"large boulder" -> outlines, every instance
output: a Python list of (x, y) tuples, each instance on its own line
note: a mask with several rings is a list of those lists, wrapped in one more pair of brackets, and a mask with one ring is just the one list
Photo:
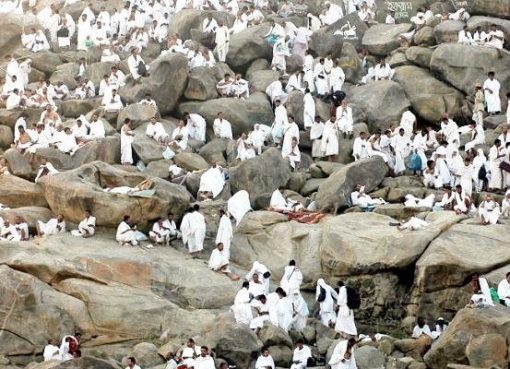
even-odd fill
[(510, 263), (510, 257), (505, 242), (510, 236), (510, 230), (508, 226), (502, 225), (485, 226), (472, 224), (456, 224), (445, 232), (442, 236), (432, 242), (416, 264), (415, 285), (425, 292), (433, 291), (450, 287), (462, 287), (473, 272), (485, 273), (497, 268), (502, 265)]
[(404, 270), (414, 263), (427, 248), (429, 244), (447, 228), (459, 221), (463, 217), (454, 217), (451, 213), (441, 217), (431, 218), (429, 226), (413, 232), (403, 232), (388, 225), (394, 218), (374, 213), (350, 213), (327, 219), (322, 225), (323, 233), (320, 248), (322, 271), (333, 276), (344, 276), (370, 274), (396, 270)]
[(380, 184), (388, 172), (388, 168), (381, 157), (376, 156), (371, 158), (358, 161), (345, 166), (336, 171), (325, 181), (320, 185), (317, 193), (316, 200), (320, 209), (324, 211), (331, 211), (335, 212), (342, 208), (347, 207), (350, 202), (350, 195), (356, 185), (360, 183), (364, 185), (367, 192), (370, 192)]
[(58, 66), (56, 70), (52, 74), (50, 78), (50, 83), (55, 84), (60, 81), (64, 83), (70, 90), (74, 90), (78, 86), (76, 78), (79, 72), (79, 65), (76, 63), (70, 62), (72, 63), (65, 63)]
[(250, 195), (252, 203), (257, 196), (267, 193), (271, 193), (280, 186), (285, 186), (290, 177), (290, 167), (287, 160), (283, 159), (281, 154), (276, 148), (271, 148), (261, 155), (249, 160), (243, 162), (230, 170), (230, 183), (233, 194), (240, 190), (246, 190)]
[(433, 31), (437, 44), (448, 43), (456, 43), (458, 40), (458, 32), (462, 30), (464, 26), (464, 22), (460, 21), (452, 20), (449, 20), (442, 22), (435, 26)]
[(120, 139), (119, 135), (116, 135), (90, 141), (83, 146), (72, 156), (66, 154), (54, 148), (45, 148), (36, 150), (33, 160), (34, 167), (38, 167), (41, 158), (45, 158), (48, 162), (52, 163), (57, 170), (65, 170), (74, 169), (84, 164), (98, 160), (108, 164), (120, 163)]
[(396, 82), (384, 80), (386, 81), (378, 81), (365, 85), (352, 88), (349, 92), (349, 101), (357, 106), (366, 114), (367, 122), (371, 131), (378, 128), (383, 129), (388, 128), (391, 122), (399, 124), (402, 113), (410, 107), (410, 103), (401, 85)]
[(188, 82), (186, 89), (184, 93), (184, 97), (189, 100), (194, 100), (205, 101), (219, 97), (216, 89), (216, 85), (218, 81), (214, 73), (211, 68), (207, 67), (199, 67), (191, 70)]
[(228, 139), (215, 139), (210, 141), (200, 149), (199, 154), (209, 163), (216, 163), (221, 166), (226, 166), (226, 152), (229, 141)]
[(232, 67), (236, 71), (245, 71), (254, 60), (262, 58), (269, 59), (272, 57), (272, 49), (265, 38), (265, 36), (269, 30), (269, 24), (261, 24), (261, 25), (250, 27), (242, 31), (231, 36), (229, 44), (229, 48), (226, 60), (227, 64)]
[(75, 321), (79, 324), (80, 329), (92, 329), (93, 323), (88, 315), (85, 303), (77, 298), (57, 291), (32, 275), (12, 269), (6, 265), (0, 265), (0, 291), (2, 295), (0, 302), (1, 311), (8, 311), (15, 312), (5, 316), (4, 322), (3, 333), (0, 337), (0, 353), (6, 355), (15, 355), (32, 354), (40, 351), (50, 338), (60, 337), (62, 331), (72, 332), (75, 328)]
[(129, 70), (125, 64), (126, 63), (108, 62), (97, 62), (95, 63), (90, 63), (88, 67), (85, 70), (84, 77), (88, 79), (94, 83), (97, 87), (100, 83), (100, 82), (104, 77), (104, 75), (111, 75), (111, 67), (116, 66), (126, 74), (129, 73)]
[(255, 71), (251, 73), (249, 78), (250, 88), (254, 91), (259, 91), (265, 93), (265, 91), (270, 84), (275, 81), (280, 77), (280, 72), (273, 70), (258, 70), (260, 71)]
[[(361, 46), (361, 41), (368, 28), (366, 24), (362, 22), (357, 13), (354, 13), (347, 15), (331, 25), (319, 29), (312, 34), (309, 47), (316, 55), (324, 57), (331, 53), (335, 57), (340, 56), (344, 43), (350, 43), (357, 47)], [(340, 33), (335, 35), (335, 32)]]
[(7, 150), (4, 154), (4, 158), (6, 159), (11, 174), (27, 179), (30, 179), (32, 172), (32, 168), (28, 159), (25, 155), (21, 154), (17, 149), (12, 148)]
[(212, 125), (214, 120), (217, 116), (218, 112), (223, 112), (225, 117), (232, 125), (233, 136), (238, 137), (244, 132), (247, 133), (252, 130), (255, 123), (261, 123), (271, 126), (273, 119), (273, 113), (268, 99), (264, 93), (259, 92), (251, 95), (248, 99), (244, 100), (231, 98), (222, 98), (210, 100), (202, 103), (181, 103), (178, 110), (181, 114), (186, 111), (193, 113), (197, 113), (203, 116), (206, 120), (208, 124), (208, 131), (212, 136)]
[(128, 80), (125, 86), (121, 87), (119, 93), (122, 98), (128, 103), (134, 103), (139, 101), (144, 98), (147, 93), (151, 94), (155, 100), (161, 114), (164, 115), (172, 112), (184, 92), (188, 77), (188, 61), (184, 55), (177, 53), (169, 53), (159, 56), (156, 60), (150, 64), (150, 76), (146, 77), (142, 77), (139, 81)]
[(229, 27), (233, 24), (234, 16), (227, 12), (213, 11), (202, 11), (191, 9), (183, 9), (173, 16), (171, 19), (169, 27), (169, 34), (178, 34), (182, 40), (192, 39), (192, 29), (201, 29), (203, 20), (210, 14), (218, 22), (224, 22)]
[(43, 191), (40, 185), (28, 181), (13, 175), (0, 175), (0, 187), (3, 189), (0, 192), (0, 203), (8, 207), (14, 208), (26, 206), (30, 206), (49, 207), (44, 195)]
[(474, 87), (477, 82), (483, 83), (489, 71), (495, 71), (497, 80), (503, 85), (510, 85), (510, 71), (507, 66), (510, 64), (510, 54), (505, 52), (499, 52), (498, 50), (481, 46), (476, 46), (457, 44), (446, 44), (439, 45), (432, 55), (430, 66), (432, 72), (440, 79), (450, 84), (468, 95), (473, 95), (475, 89)]
[(248, 368), (262, 347), (262, 342), (257, 338), (256, 334), (245, 325), (236, 323), (231, 316), (224, 314), (216, 317), (214, 323), (204, 326), (204, 340), (209, 343), (209, 346), (214, 348), (216, 355), (239, 368)]
[(422, 118), (430, 122), (438, 122), (446, 112), (452, 117), (458, 114), (462, 105), (463, 95), (458, 91), (433, 77), (427, 70), (414, 66), (404, 66), (396, 69), (394, 80), (402, 86), (411, 104), (414, 111)]
[(77, 222), (82, 221), (85, 209), (90, 209), (97, 219), (97, 224), (101, 226), (116, 227), (125, 214), (129, 214), (133, 222), (144, 226), (150, 220), (162, 216), (171, 210), (175, 214), (180, 214), (188, 207), (191, 197), (184, 187), (170, 183), (158, 178), (153, 178), (155, 193), (149, 197), (137, 197), (121, 194), (113, 194), (104, 192), (104, 188), (110, 188), (122, 186), (134, 187), (148, 178), (141, 174), (128, 172), (111, 166), (101, 162), (93, 162), (76, 169), (51, 176), (44, 177), (41, 182), (47, 200), (53, 213), (62, 213), (68, 221)]
[(362, 40), (362, 45), (372, 54), (380, 56), (387, 56), (392, 51), (398, 48), (399, 46), (398, 36), (403, 33), (407, 32), (411, 29), (412, 25), (407, 23), (393, 25), (389, 24), (376, 24), (369, 28), (365, 33)]
[(187, 171), (196, 171), (205, 170), (209, 168), (209, 164), (207, 162), (203, 157), (198, 154), (194, 153), (179, 153), (172, 159), (176, 164)]
[(485, 14), (497, 17), (506, 18), (510, 18), (510, 5), (508, 2), (496, 0), (474, 0), (474, 3), (472, 7), (472, 11), (476, 14)]
[(420, 47), (414, 46), (409, 48), (405, 51), (405, 55), (406, 59), (415, 64), (421, 67), (428, 68), (430, 64), (430, 61), (432, 56), (433, 50), (425, 47)]
[[(143, 104), (134, 103), (126, 106), (119, 113), (117, 119), (117, 123), (116, 128), (120, 129), (124, 123), (125, 119), (128, 118), (131, 120), (131, 128), (135, 129), (145, 123), (148, 123), (153, 116), (158, 116), (158, 108), (156, 107)], [(169, 134), (172, 132), (168, 132)]]
[(486, 368), (491, 367), (505, 367), (508, 363), (508, 348), (510, 344), (510, 326), (508, 322), (508, 309), (501, 306), (484, 309), (472, 309), (466, 308), (458, 312), (446, 331), (438, 339), (424, 358), (427, 367), (434, 369), (445, 369), (449, 363), (466, 364), (472, 367)]
[(0, 149), (8, 149), (14, 141), (14, 137), (13, 132), (10, 127), (2, 125), (0, 127)]
[(83, 99), (68, 99), (61, 101), (60, 106), (60, 113), (64, 116), (70, 118), (77, 118), (81, 115), (85, 115), (92, 110), (96, 109), (101, 106), (102, 98), (98, 97), (97, 98)]

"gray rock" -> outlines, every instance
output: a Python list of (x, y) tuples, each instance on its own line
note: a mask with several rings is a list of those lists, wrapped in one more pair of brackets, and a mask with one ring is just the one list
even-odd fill
[(155, 100), (162, 115), (170, 113), (176, 106), (186, 87), (188, 76), (188, 63), (186, 57), (180, 54), (174, 53), (162, 55), (150, 64), (150, 76), (142, 78), (136, 82), (131, 79), (127, 80), (126, 85), (120, 88), (119, 95), (128, 103), (134, 103), (139, 101), (144, 98), (147, 93), (150, 93)]
[(316, 200), (320, 209), (324, 211), (331, 211), (335, 212), (340, 209), (347, 206), (350, 201), (350, 194), (357, 183), (364, 183), (367, 192), (369, 192), (380, 184), (387, 173), (388, 169), (381, 157), (374, 157), (370, 159), (361, 160), (346, 166), (336, 171), (325, 181), (320, 185), (317, 195)]
[(448, 20), (440, 23), (434, 27), (434, 36), (436, 40), (437, 44), (448, 43), (456, 43), (458, 40), (458, 32), (462, 30), (464, 26), (464, 22), (452, 20)]
[(354, 351), (354, 355), (356, 360), (356, 363), (359, 369), (377, 369), (385, 367), (386, 359), (385, 354), (380, 351), (374, 347), (370, 346), (363, 346), (358, 348)]
[(231, 36), (229, 44), (229, 48), (226, 60), (227, 64), (232, 67), (236, 71), (242, 71), (247, 69), (252, 62), (260, 58), (269, 59), (272, 57), (272, 49), (266, 40), (264, 36), (269, 30), (269, 24), (261, 24), (261, 25), (250, 27), (238, 33)]
[(405, 52), (405, 57), (411, 62), (425, 68), (429, 68), (431, 58), (432, 56), (433, 50), (423, 47), (418, 47), (414, 46), (409, 48)]
[(459, 114), (459, 110), (462, 105), (463, 95), (455, 89), (440, 81), (433, 77), (427, 70), (414, 66), (404, 66), (396, 69), (394, 80), (399, 83), (404, 89), (405, 93), (411, 104), (414, 111), (422, 118), (430, 122), (438, 122), (444, 114), (448, 114), (453, 117)]
[(279, 151), (274, 148), (270, 148), (261, 155), (249, 160), (243, 162), (230, 170), (230, 183), (232, 188), (232, 192), (235, 193), (240, 190), (245, 190), (249, 192), (252, 202), (259, 195), (266, 193), (271, 193), (280, 186), (286, 185), (290, 177), (290, 167), (285, 159), (283, 159)]
[(402, 113), (411, 105), (406, 96), (403, 88), (397, 83), (393, 81), (377, 81), (367, 85), (355, 87), (350, 90), (349, 101), (359, 107), (366, 115), (368, 125), (371, 131), (378, 128), (386, 130), (391, 122), (398, 124)]
[(408, 32), (411, 28), (411, 24), (405, 23), (395, 25), (381, 24), (377, 24), (369, 28), (365, 33), (362, 40), (362, 45), (372, 54), (380, 56), (385, 56), (399, 47), (398, 36), (403, 33)]

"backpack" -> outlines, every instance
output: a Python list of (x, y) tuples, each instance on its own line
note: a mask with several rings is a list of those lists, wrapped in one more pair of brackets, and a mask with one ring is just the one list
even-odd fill
[(409, 169), (413, 171), (417, 171), (421, 170), (422, 166), (422, 162), (421, 158), (417, 153), (413, 153), (410, 158)]
[(138, 74), (141, 76), (146, 76), (147, 72), (147, 69), (145, 63), (142, 61), (141, 60), (138, 64), (137, 69)]
[(361, 304), (360, 296), (356, 290), (350, 287), (346, 287), (347, 293), (347, 305), (349, 309), (359, 309)]
[(478, 175), (478, 179), (483, 180), (485, 180), (487, 176), (487, 172), (485, 166), (486, 165), (482, 165), (479, 170)]
[(496, 289), (494, 288), (490, 288), (491, 300), (492, 298), (493, 303), (497, 305), (498, 304), (500, 303), (500, 298)]
[(325, 300), (326, 296), (326, 290), (321, 286), (319, 286), (320, 290), (319, 295), (317, 299), (318, 302), (323, 302)]

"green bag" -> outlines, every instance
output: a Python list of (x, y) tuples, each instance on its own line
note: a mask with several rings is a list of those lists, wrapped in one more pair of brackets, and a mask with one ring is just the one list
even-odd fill
[(496, 289), (494, 288), (490, 288), (490, 290), (491, 298), (494, 304), (500, 304), (500, 298), (498, 294)]

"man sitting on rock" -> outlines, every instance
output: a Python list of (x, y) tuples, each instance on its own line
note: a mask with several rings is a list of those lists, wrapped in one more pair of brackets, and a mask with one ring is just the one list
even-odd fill
[(154, 224), (151, 231), (149, 233), (149, 237), (152, 242), (156, 245), (162, 245), (166, 244), (168, 245), (170, 238), (170, 232), (171, 230), (165, 226), (163, 218), (159, 218)]
[(364, 210), (369, 210), (373, 208), (378, 205), (383, 205), (387, 203), (383, 198), (376, 199), (372, 199), (368, 194), (365, 194), (365, 186), (361, 184), (357, 184), (355, 191), (351, 192), (351, 200), (352, 206), (358, 206)]
[(55, 235), (60, 233), (64, 233), (66, 229), (66, 225), (63, 214), (59, 214), (56, 218), (52, 218), (46, 223), (38, 220), (36, 224), (37, 236), (44, 237), (50, 235)]
[(165, 144), (168, 138), (168, 135), (163, 126), (157, 119), (154, 115), (150, 121), (150, 122), (147, 126), (146, 131), (146, 135), (160, 144)]
[(85, 210), (85, 218), (79, 223), (78, 228), (77, 230), (72, 230), (71, 233), (74, 236), (78, 237), (87, 238), (92, 237), (95, 233), (96, 222), (96, 218), (91, 215), (91, 211), (89, 210)]
[(240, 277), (232, 273), (229, 267), (229, 258), (227, 253), (224, 249), (224, 246), (221, 242), (216, 245), (216, 248), (212, 252), (209, 259), (208, 264), (209, 268), (215, 272), (222, 273), (228, 276), (232, 281), (236, 281), (240, 279)]
[(125, 215), (122, 221), (117, 228), (116, 235), (116, 239), (120, 246), (137, 246), (138, 242), (135, 236), (136, 229), (136, 225), (130, 226), (130, 215)]

